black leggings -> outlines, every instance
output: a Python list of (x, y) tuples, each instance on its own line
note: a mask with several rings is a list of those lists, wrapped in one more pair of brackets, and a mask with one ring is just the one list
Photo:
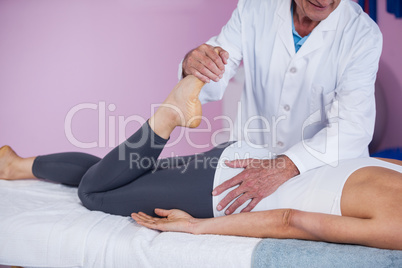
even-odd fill
[(80, 153), (63, 153), (39, 156), (35, 159), (32, 170), (35, 177), (77, 187), (80, 200), (85, 207), (91, 210), (96, 210), (117, 215), (128, 216), (133, 212), (141, 211), (154, 216), (154, 208), (172, 209), (176, 208), (184, 210), (195, 217), (202, 218), (213, 217), (212, 198), (213, 180), (218, 160), (222, 152), (231, 142), (220, 145), (207, 152), (191, 156), (168, 158), (157, 160), (167, 141), (154, 133), (146, 122), (139, 130), (123, 143), (115, 148), (102, 159), (88, 154)]

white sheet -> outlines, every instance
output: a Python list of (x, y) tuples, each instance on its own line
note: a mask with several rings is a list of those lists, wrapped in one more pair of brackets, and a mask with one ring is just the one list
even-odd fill
[(252, 253), (254, 248), (260, 239), (225, 236), (205, 235), (195, 235), (179, 233), (162, 233), (148, 229), (139, 225), (129, 217), (114, 216), (100, 212), (91, 212), (82, 206), (77, 195), (77, 189), (57, 184), (41, 181), (32, 180), (16, 181), (6, 181), (0, 180), (0, 264), (39, 267), (165, 267), (250, 267)]

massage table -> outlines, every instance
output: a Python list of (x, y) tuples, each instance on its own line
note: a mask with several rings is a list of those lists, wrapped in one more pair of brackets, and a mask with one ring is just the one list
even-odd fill
[(140, 226), (130, 217), (117, 216), (95, 211), (90, 211), (83, 207), (77, 195), (77, 188), (39, 180), (4, 181), (0, 179), (0, 264), (7, 265), (16, 265), (26, 267), (146, 267), (250, 267), (253, 249), (261, 239), (225, 236), (205, 235), (195, 235), (169, 232), (163, 233)]
[(145, 267), (310, 267), (402, 267), (402, 251), (383, 250), (358, 246), (344, 245), (317, 242), (293, 240), (263, 239), (213, 235), (197, 235), (169, 232), (161, 232), (142, 227), (129, 217), (117, 216), (95, 211), (90, 211), (83, 207), (78, 197), (76, 188), (39, 180), (4, 181), (0, 179), (0, 265), (17, 265), (23, 267), (116, 267), (120, 268)]

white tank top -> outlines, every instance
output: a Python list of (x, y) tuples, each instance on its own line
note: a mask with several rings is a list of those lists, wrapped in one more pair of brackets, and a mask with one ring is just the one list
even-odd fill
[[(341, 215), (340, 204), (340, 200), (344, 184), (350, 175), (355, 171), (361, 168), (369, 166), (376, 166), (388, 168), (402, 173), (402, 166), (383, 161), (373, 158), (357, 158), (359, 159), (344, 160), (340, 161), (336, 166), (327, 165), (308, 171), (289, 180), (279, 187), (274, 193), (260, 201), (252, 211), (260, 211), (285, 208), (295, 209), (312, 212), (317, 212), (337, 215)], [(251, 146), (243, 141), (239, 141), (225, 148), (219, 160), (214, 179), (214, 188), (242, 172), (244, 168), (229, 168), (223, 162), (230, 160), (253, 158), (260, 159), (270, 159), (276, 157), (270, 153), (268, 149), (261, 146)], [(222, 211), (218, 211), (216, 208), (220, 201), (232, 190), (239, 186), (235, 186), (222, 193), (221, 195), (213, 197), (213, 205), (214, 217), (224, 216), (225, 209), (229, 208), (230, 204)], [(239, 213), (252, 200), (249, 200), (234, 212)]]

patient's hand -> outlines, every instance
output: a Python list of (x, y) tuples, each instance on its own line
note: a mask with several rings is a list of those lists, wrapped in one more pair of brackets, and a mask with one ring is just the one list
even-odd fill
[(155, 209), (155, 213), (163, 218), (152, 217), (142, 212), (136, 213), (132, 213), (131, 217), (139, 224), (152, 229), (163, 231), (179, 232), (194, 233), (194, 223), (200, 220), (194, 218), (189, 214), (181, 210), (175, 209), (169, 210), (159, 209)]

